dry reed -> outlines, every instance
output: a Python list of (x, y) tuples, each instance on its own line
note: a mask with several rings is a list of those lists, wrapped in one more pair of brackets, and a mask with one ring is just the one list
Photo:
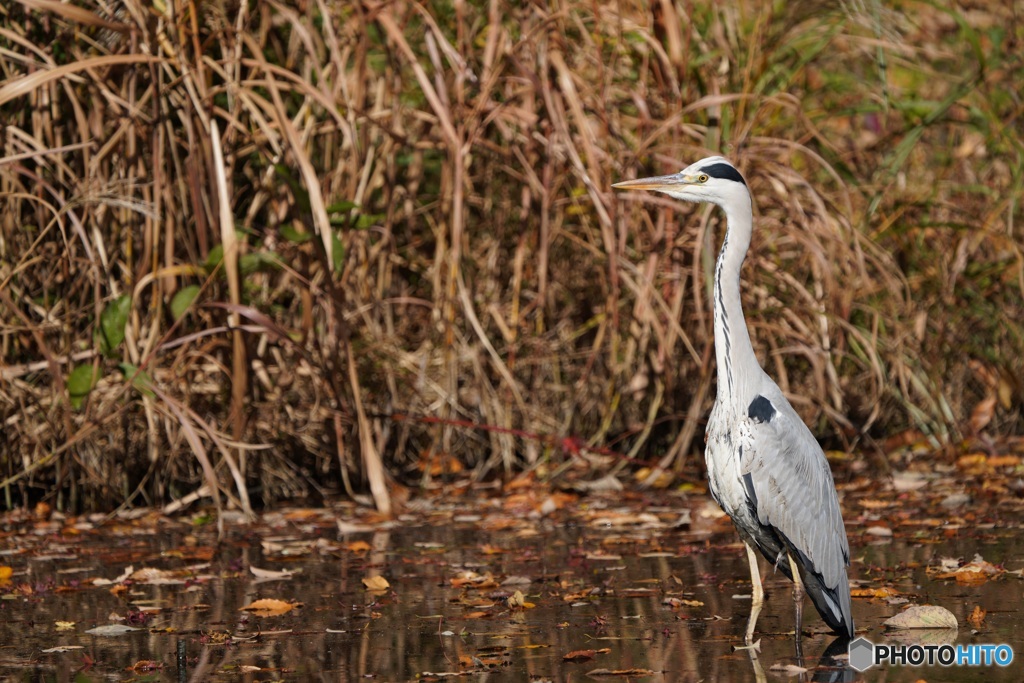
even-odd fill
[[(757, 227), (743, 294), (756, 349), (827, 446), (861, 451), (885, 436), (914, 429), (937, 445), (1016, 434), (1021, 428), (1024, 274), (1019, 228), (1024, 167), (1020, 132), (1021, 14), (1018, 4), (959, 12), (928, 4), (896, 9), (865, 1), (823, 12), (818, 3), (589, 3), (258, 2), (234, 4), (124, 0), (23, 0), (0, 7), (0, 202), (0, 473), (8, 507), (51, 496), (61, 507), (96, 508), (127, 500), (140, 505), (210, 496), (237, 507), (345, 490), (387, 512), (399, 483), (416, 484), (468, 467), (481, 479), (536, 468), (552, 477), (570, 467), (607, 469), (613, 462), (558, 443), (583, 443), (677, 471), (698, 467), (703, 423), (714, 393), (708, 275), (722, 228), (717, 212), (608, 191), (615, 179), (675, 170), (708, 153), (725, 152), (743, 169), (756, 196)], [(396, 413), (442, 418), (430, 422), (387, 417)]]

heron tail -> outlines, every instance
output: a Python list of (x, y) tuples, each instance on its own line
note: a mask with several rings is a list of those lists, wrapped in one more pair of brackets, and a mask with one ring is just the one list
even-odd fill
[(847, 575), (845, 569), (841, 572), (839, 584), (833, 588), (826, 586), (823, 581), (821, 575), (801, 563), (800, 570), (805, 589), (822, 618), (834, 632), (848, 639), (854, 638), (854, 629), (851, 600)]

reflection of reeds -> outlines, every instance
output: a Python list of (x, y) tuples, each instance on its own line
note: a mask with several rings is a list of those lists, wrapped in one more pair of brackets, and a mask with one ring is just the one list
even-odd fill
[[(459, 460), (484, 476), (571, 457), (509, 432), (579, 436), (670, 467), (692, 465), (713, 391), (708, 273), (722, 231), (718, 214), (655, 197), (617, 196), (607, 190), (613, 179), (674, 170), (711, 151), (726, 152), (744, 170), (756, 196), (757, 228), (743, 292), (757, 350), (799, 410), (837, 447), (861, 446), (864, 437), (914, 428), (940, 442), (956, 436), (980, 401), (998, 401), (986, 428), (993, 435), (1020, 430), (1024, 280), (1019, 237), (1022, 149), (1015, 127), (1021, 57), (993, 27), (1010, 22), (1009, 9), (994, 6), (963, 20), (923, 7), (913, 23), (888, 14), (880, 33), (877, 18), (849, 3), (832, 15), (798, 2), (773, 15), (760, 4), (699, 3), (684, 17), (672, 3), (591, 5), (551, 10), (537, 6), (310, 3), (303, 12), (275, 3), (242, 3), (227, 17), (209, 3), (22, 3), (0, 8), (2, 142), (0, 237), (0, 475), (27, 495), (33, 487), (58, 490), (76, 505), (101, 505), (141, 491), (150, 501), (185, 495), (213, 478), (243, 508), (248, 494), (267, 500), (366, 484), (378, 508), (389, 509), (388, 479), (405, 478), (426, 455)], [(93, 336), (106, 305), (125, 293), (133, 296), (122, 345), (103, 358)], [(103, 370), (83, 409), (72, 409), (64, 384), (74, 366), (84, 362)], [(426, 424), (375, 417), (398, 411), (450, 419)], [(117, 364), (144, 371), (158, 390), (144, 391)], [(456, 419), (502, 427), (478, 432), (459, 428)]]

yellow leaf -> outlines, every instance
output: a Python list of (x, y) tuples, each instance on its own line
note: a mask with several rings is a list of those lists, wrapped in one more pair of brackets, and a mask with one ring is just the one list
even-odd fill
[(898, 596), (899, 592), (895, 589), (888, 587), (883, 587), (875, 588), (865, 587), (863, 588), (855, 588), (850, 591), (851, 597), (883, 599)]
[(361, 579), (364, 585), (368, 590), (374, 591), (385, 590), (390, 587), (389, 582), (382, 576), (379, 575)]
[(240, 608), (240, 611), (248, 611), (258, 616), (265, 617), (283, 615), (302, 603), (291, 603), (276, 599), (261, 599), (255, 601), (244, 607)]
[(516, 590), (514, 594), (506, 599), (507, 606), (514, 611), (534, 608), (535, 604), (525, 601), (525, 597), (521, 591)]

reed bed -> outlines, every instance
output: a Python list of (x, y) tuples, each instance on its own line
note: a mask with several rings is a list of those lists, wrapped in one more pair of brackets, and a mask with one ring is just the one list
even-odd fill
[(689, 2), (283, 2), (201, 3), (190, 0), (20, 0), (0, 6), (0, 476), (8, 508), (47, 499), (66, 509), (106, 509), (119, 503), (182, 506), (204, 498), (245, 511), (277, 501), (348, 493), (389, 513), (408, 489), (454, 476), (493, 480), (532, 470), (544, 478), (594, 476), (636, 465), (699, 477), (704, 422), (715, 392), (708, 276), (724, 229), (717, 211), (609, 189), (619, 179), (670, 172), (710, 153), (726, 153), (745, 172), (755, 197), (757, 227), (746, 270), (745, 307), (760, 357), (829, 449), (850, 451), (857, 462), (886, 462), (888, 436), (948, 449), (998, 443), (1021, 432), (1024, 272), (1020, 235), (1024, 148), (1021, 135), (1024, 13), (1021, 3), (837, 3)]

